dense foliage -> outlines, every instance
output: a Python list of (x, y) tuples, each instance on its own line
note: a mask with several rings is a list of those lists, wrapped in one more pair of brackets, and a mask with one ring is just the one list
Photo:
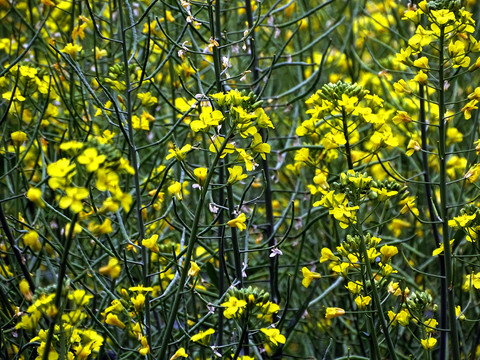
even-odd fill
[(480, 45), (475, 14), (480, 13), (476, 1), (444, 0), (421, 1), (285, 0), (159, 0), (42, 0), (38, 2), (0, 0), (0, 280), (0, 358), (11, 359), (245, 359), (475, 359), (479, 357), (480, 221), (479, 199), (480, 151), (478, 104), (480, 100)]

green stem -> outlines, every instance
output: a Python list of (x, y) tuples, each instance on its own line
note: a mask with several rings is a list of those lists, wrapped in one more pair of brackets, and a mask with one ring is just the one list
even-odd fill
[[(139, 162), (137, 158), (137, 147), (136, 149), (132, 121), (132, 89), (130, 81), (129, 60), (127, 47), (126, 30), (124, 22), (121, 0), (118, 0), (118, 11), (121, 30), (122, 52), (125, 75), (126, 95), (126, 115), (128, 127), (129, 149), (132, 166), (135, 171), (133, 178), (135, 190), (136, 202), (136, 217), (138, 228), (138, 235), (140, 240), (145, 238), (145, 228), (142, 213), (142, 209), (141, 190), (139, 176)], [(145, 306), (144, 311), (145, 317), (144, 322), (147, 340), (150, 347), (152, 343), (151, 330), (151, 324), (150, 301), (149, 302), (150, 293), (147, 291), (145, 298)], [(150, 287), (150, 279), (148, 274), (149, 266), (147, 247), (141, 246), (142, 270), (142, 282), (145, 287)]]
[(346, 142), (345, 145), (345, 149), (347, 160), (349, 170), (353, 170), (353, 162), (352, 158), (350, 145), (349, 138), (348, 126), (347, 117), (345, 111), (345, 110), (342, 106), (342, 114), (343, 130)]
[(448, 312), (448, 320), (450, 329), (449, 333), (452, 351), (452, 360), (460, 360), (460, 350), (458, 340), (454, 297), (452, 257), (449, 240), (448, 213), (446, 161), (446, 136), (447, 124), (445, 120), (445, 100), (444, 77), (444, 43), (445, 27), (441, 25), (440, 30), (439, 57), (439, 150), (440, 172), (440, 197), (441, 201), (440, 208), (440, 212), (443, 235), (445, 274), (447, 286), (447, 309), (441, 309), (441, 313)]
[[(265, 185), (264, 199), (265, 203), (266, 219), (266, 224), (265, 233), (267, 238), (270, 239), (268, 245), (271, 248), (276, 245), (276, 241), (273, 235), (274, 227), (274, 219), (273, 212), (271, 182), (269, 174), (269, 157), (266, 153), (265, 159), (262, 158), (261, 163)], [(253, 71), (254, 84), (256, 84), (255, 92), (258, 96), (260, 90), (259, 75), (259, 61), (256, 52), (256, 48), (255, 31), (252, 29), (254, 25), (253, 12), (250, 0), (245, 0), (245, 9), (247, 17), (247, 23), (250, 31), (249, 40), (249, 44), (252, 61), (251, 62), (251, 67)], [(273, 301), (278, 304), (281, 301), (278, 289), (278, 256), (269, 257), (269, 275), (270, 294)], [(267, 138), (265, 129), (261, 128), (260, 133), (263, 142), (267, 142)]]
[(70, 225), (61, 260), (60, 268), (58, 274), (56, 290), (54, 301), (55, 308), (57, 309), (57, 312), (50, 323), (49, 329), (45, 343), (44, 351), (42, 356), (42, 360), (48, 360), (49, 358), (50, 347), (52, 342), (56, 324), (58, 319), (61, 314), (60, 309), (63, 287), (64, 283), (63, 281), (66, 274), (67, 260), (70, 248), (73, 241), (74, 230), (75, 224), (78, 218), (78, 214), (75, 214)]
[[(369, 258), (361, 225), (359, 225), (359, 229), (361, 244), (360, 242), (361, 251), (363, 256), (368, 279), (371, 285), (372, 292), (374, 304), (379, 317), (380, 327), (385, 337), (390, 355), (389, 359), (395, 360), (397, 359), (395, 347), (394, 346), (388, 330), (388, 326), (382, 306), (380, 297), (377, 290), (374, 277)], [(375, 330), (373, 327), (372, 335), (375, 335), (374, 342), (374, 347), (378, 347), (378, 342), (376, 336)], [(373, 320), (370, 316), (371, 321), (373, 322)], [(380, 360), (380, 357), (377, 358)]]

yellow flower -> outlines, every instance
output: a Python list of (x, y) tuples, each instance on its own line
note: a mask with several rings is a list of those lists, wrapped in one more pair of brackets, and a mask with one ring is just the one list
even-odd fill
[[(442, 253), (443, 253), (444, 249), (444, 245), (445, 244), (441, 243), (438, 248), (434, 249), (432, 253), (432, 256), (436, 256)], [(452, 245), (455, 239), (453, 239), (450, 241), (450, 245)], [(451, 246), (450, 246), (451, 248), (453, 247)]]
[(413, 62), (414, 66), (419, 68), (422, 69), (427, 69), (428, 71), (429, 67), (428, 62), (428, 58), (424, 56), (419, 58)]
[(323, 249), (322, 247), (321, 254), (320, 263), (322, 263), (328, 261), (336, 261), (341, 260), (336, 256), (334, 255), (332, 251), (328, 248), (324, 247)]
[(390, 197), (392, 197), (398, 194), (398, 191), (394, 191), (394, 190), (389, 191), (385, 188), (380, 189), (372, 187), (371, 186), (371, 190), (375, 193), (377, 194), (377, 196), (378, 200), (382, 202), (387, 200)]
[(72, 31), (72, 39), (75, 41), (79, 36), (82, 41), (85, 37), (84, 31), (88, 24), (85, 21), (84, 23), (80, 25), (80, 24), (75, 27)]
[(269, 144), (265, 143), (262, 142), (262, 136), (258, 133), (257, 133), (253, 135), (253, 140), (250, 146), (252, 152), (256, 153), (260, 153), (262, 159), (266, 160), (266, 154), (270, 153), (271, 148)]
[(330, 319), (341, 316), (345, 314), (345, 310), (341, 308), (337, 307), (327, 307), (326, 310), (325, 317), (326, 319)]
[(74, 292), (68, 295), (68, 299), (72, 300), (78, 307), (82, 307), (89, 304), (90, 301), (93, 297), (93, 295), (86, 295), (86, 291), (84, 290), (79, 289), (72, 291)]
[(191, 337), (191, 341), (195, 342), (199, 342), (205, 345), (207, 345), (210, 341), (211, 335), (216, 332), (215, 331), (215, 330), (211, 328), (205, 331), (201, 331)]
[(144, 356), (145, 356), (150, 353), (150, 346), (149, 346), (147, 338), (144, 336), (142, 336), (141, 339), (141, 346), (138, 350), (141, 355)]
[(411, 139), (408, 144), (407, 147), (406, 155), (409, 156), (414, 155), (412, 154), (416, 151), (420, 151), (421, 149), (421, 147), (418, 141)]
[(398, 248), (394, 246), (386, 245), (385, 245), (381, 247), (380, 252), (383, 256), (382, 258), (382, 262), (385, 263), (389, 261), (391, 257), (392, 257), (398, 253)]
[(25, 245), (25, 246), (29, 246), (33, 251), (40, 251), (42, 247), (42, 245), (39, 240), (39, 236), (37, 232), (33, 230), (29, 230), (23, 237), (23, 241)]
[(17, 89), (13, 95), (11, 91), (8, 91), (2, 94), (2, 98), (9, 101), (12, 100), (18, 101), (21, 102), (25, 101), (27, 99), (22, 95), (21, 95), (20, 91)]
[(31, 79), (35, 79), (36, 76), (38, 72), (36, 68), (31, 67), (27, 66), (20, 66), (19, 69), (20, 73), (22, 77), (28, 77)]
[(31, 301), (33, 300), (33, 295), (31, 291), (30, 286), (27, 280), (23, 279), (22, 279), (19, 284), (19, 288), (21, 292), (24, 296), (26, 300), (30, 302)]
[(440, 25), (442, 25), (446, 24), (451, 21), (455, 21), (455, 14), (449, 10), (447, 9), (441, 9), (439, 10), (431, 10), (430, 14), (434, 20), (435, 21)]
[(179, 349), (175, 352), (175, 353), (170, 359), (170, 360), (174, 360), (179, 358), (180, 357), (188, 358), (188, 355), (183, 347)]
[(346, 288), (353, 294), (359, 294), (362, 288), (362, 286), (361, 284), (350, 281), (345, 288)]
[(397, 115), (392, 118), (393, 123), (397, 125), (401, 123), (408, 123), (413, 121), (411, 117), (404, 111), (397, 111)]
[(82, 50), (82, 46), (75, 44), (71, 43), (67, 43), (67, 44), (61, 51), (61, 52), (69, 54), (72, 58), (76, 59), (77, 57), (77, 53), (81, 51)]
[(11, 138), (15, 146), (19, 146), (23, 144), (27, 139), (27, 136), (25, 132), (21, 131), (11, 132)]
[(462, 312), (461, 306), (459, 305), (457, 306), (456, 306), (455, 310), (456, 316), (458, 320), (465, 320), (466, 317), (465, 316)]
[(118, 317), (117, 315), (112, 313), (108, 313), (105, 322), (106, 324), (118, 327), (123, 330), (126, 326)]
[(409, 311), (405, 309), (402, 309), (397, 315), (396, 313), (395, 321), (399, 323), (400, 325), (405, 327), (409, 325), (409, 321), (411, 317), (411, 315)]
[(190, 127), (195, 133), (200, 131), (205, 132), (209, 131), (211, 127), (215, 127), (219, 125), (220, 122), (224, 120), (224, 117), (221, 111), (217, 110), (211, 111), (211, 107), (210, 110), (203, 110), (199, 117), (199, 120), (195, 120), (190, 123)]
[(200, 186), (204, 186), (203, 185), (207, 176), (208, 169), (203, 167), (199, 167), (194, 170), (194, 174), (197, 178), (198, 183)]
[(143, 106), (148, 106), (156, 104), (158, 101), (158, 99), (154, 96), (152, 96), (150, 92), (146, 92), (148, 93), (138, 93), (137, 96), (141, 101)]
[(133, 304), (135, 309), (137, 312), (142, 311), (144, 306), (146, 297), (145, 296), (143, 293), (139, 293), (136, 297), (132, 297), (131, 300), (132, 304)]
[(168, 160), (174, 157), (179, 161), (181, 161), (185, 160), (187, 153), (191, 150), (192, 146), (189, 144), (188, 144), (179, 149), (174, 145), (173, 149), (168, 149), (169, 153), (166, 157), (166, 160)]
[(188, 272), (188, 275), (193, 277), (197, 275), (200, 270), (200, 268), (197, 264), (197, 263), (192, 261), (190, 265), (190, 268)]
[(451, 220), (448, 221), (448, 226), (457, 229), (464, 228), (468, 226), (471, 222), (473, 220), (476, 218), (476, 214), (469, 215), (465, 213), (465, 214), (455, 217)]
[(263, 333), (267, 336), (268, 341), (274, 344), (274, 345), (278, 345), (278, 343), (285, 344), (286, 340), (285, 336), (281, 334), (279, 329), (273, 328), (262, 328), (261, 331)]
[(233, 296), (230, 296), (227, 302), (221, 304), (221, 306), (226, 307), (223, 314), (228, 319), (239, 317), (242, 313), (244, 308), (246, 307), (247, 303), (245, 300), (240, 300)]
[(172, 195), (174, 195), (180, 202), (183, 198), (182, 191), (182, 186), (179, 181), (178, 183), (177, 181), (168, 187), (168, 192)]
[(311, 283), (313, 279), (320, 279), (321, 277), (321, 275), (319, 273), (310, 271), (307, 267), (303, 267), (302, 269), (302, 273), (304, 278), (302, 281), (302, 285), (307, 288), (308, 288)]
[(467, 120), (471, 118), (471, 112), (476, 109), (478, 109), (479, 108), (475, 105), (478, 103), (478, 100), (474, 99), (470, 101), (460, 110), (464, 113), (465, 120)]
[(37, 188), (30, 188), (27, 192), (26, 196), (28, 199), (30, 201), (34, 203), (38, 206), (42, 208), (45, 207), (45, 204), (41, 197), (42, 196), (42, 192), (41, 189)]
[(88, 190), (85, 188), (70, 187), (66, 189), (66, 195), (62, 196), (60, 200), (59, 205), (62, 209), (70, 208), (74, 213), (79, 213), (83, 208), (83, 204), (81, 200), (85, 199), (89, 194)]
[(106, 156), (104, 155), (98, 155), (98, 153), (97, 149), (93, 148), (88, 148), (84, 150), (84, 152), (78, 158), (78, 162), (81, 164), (85, 165), (88, 172), (93, 172), (97, 171), (100, 165), (105, 162)]
[[(225, 140), (225, 137), (220, 136), (216, 136), (213, 141), (211, 145), (210, 143), (209, 150), (210, 152), (217, 153), (221, 148)], [(233, 144), (229, 143), (227, 143), (220, 156), (220, 158), (224, 158), (227, 154), (232, 153), (236, 150)]]
[(74, 168), (75, 170), (75, 164), (71, 164), (69, 159), (63, 158), (56, 162), (52, 163), (47, 166), (47, 173), (50, 177), (48, 183), (50, 187), (54, 190), (58, 188), (63, 188), (69, 183), (71, 178), (75, 173)]
[(243, 168), (240, 166), (235, 166), (232, 168), (227, 168), (228, 172), (229, 172), (229, 176), (228, 181), (227, 179), (228, 184), (232, 185), (246, 178), (247, 178), (248, 175), (243, 173)]
[(363, 310), (368, 306), (372, 299), (370, 296), (366, 296), (360, 295), (355, 298), (355, 302), (358, 308), (358, 309)]
[(433, 328), (437, 327), (438, 323), (437, 319), (431, 318), (425, 321), (424, 322), (425, 326), (426, 324), (425, 330), (427, 333), (431, 333), (435, 331)]
[(117, 278), (121, 272), (121, 268), (119, 264), (119, 260), (115, 258), (110, 258), (108, 263), (109, 264), (105, 266), (100, 268), (99, 271), (102, 275), (108, 275), (113, 279)]
[(242, 213), (235, 218), (227, 222), (227, 225), (231, 227), (236, 227), (241, 231), (245, 230), (247, 227), (247, 225), (245, 223), (246, 219), (246, 215), (243, 213)]
[(420, 340), (422, 347), (426, 350), (430, 350), (434, 348), (437, 342), (437, 339), (431, 337), (427, 339), (422, 339)]
[(266, 128), (271, 127), (269, 128), (275, 129), (275, 128), (269, 117), (266, 114), (263, 108), (260, 107), (255, 110), (255, 114), (257, 117), (256, 122), (258, 127), (259, 126), (261, 128)]
[(113, 229), (111, 224), (111, 220), (107, 217), (102, 224), (97, 224), (94, 222), (90, 222), (88, 226), (88, 230), (95, 235), (109, 234), (109, 233), (113, 232)]
[[(108, 55), (108, 53), (106, 49), (101, 49), (97, 47), (95, 47), (95, 56), (97, 60), (103, 57)], [(93, 49), (92, 50), (93, 52)]]
[(160, 250), (157, 244), (157, 242), (159, 235), (157, 234), (155, 234), (150, 237), (150, 238), (142, 240), (142, 246), (146, 247), (147, 248), (154, 253), (158, 253)]
[(424, 73), (423, 70), (420, 70), (414, 78), (413, 80), (418, 83), (424, 85), (427, 83), (427, 78), (428, 78), (427, 74)]

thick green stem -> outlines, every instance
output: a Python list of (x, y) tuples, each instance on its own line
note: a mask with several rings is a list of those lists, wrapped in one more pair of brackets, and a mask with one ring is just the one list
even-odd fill
[(449, 330), (452, 352), (452, 360), (460, 360), (460, 350), (458, 340), (454, 295), (453, 276), (453, 268), (452, 264), (453, 260), (449, 241), (448, 212), (447, 185), (446, 162), (447, 164), (446, 153), (446, 136), (447, 124), (445, 120), (445, 99), (444, 76), (444, 45), (445, 27), (441, 25), (440, 30), (439, 59), (439, 72), (438, 76), (439, 82), (439, 149), (440, 175), (440, 212), (443, 234), (445, 274), (447, 286), (447, 309), (441, 309), (442, 313), (448, 312)]

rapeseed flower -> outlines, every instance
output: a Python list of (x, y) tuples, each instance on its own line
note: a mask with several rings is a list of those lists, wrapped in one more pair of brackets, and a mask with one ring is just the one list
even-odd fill
[(207, 345), (210, 341), (211, 335), (215, 333), (215, 330), (211, 328), (204, 331), (200, 331), (200, 332), (196, 334), (191, 337), (191, 341), (195, 342), (199, 342), (203, 344), (203, 345)]
[(320, 279), (321, 277), (321, 275), (319, 273), (310, 271), (307, 267), (303, 267), (302, 270), (302, 274), (304, 278), (302, 281), (302, 285), (307, 289), (313, 280), (314, 279)]
[(237, 217), (227, 222), (227, 225), (231, 227), (236, 227), (241, 231), (245, 230), (247, 227), (247, 225), (245, 223), (246, 219), (246, 215), (244, 213), (240, 213)]
[(66, 195), (62, 196), (60, 200), (59, 205), (62, 209), (70, 208), (74, 213), (78, 213), (83, 210), (83, 205), (82, 200), (89, 196), (89, 192), (86, 188), (68, 187), (66, 190)]
[(223, 313), (226, 319), (236, 318), (239, 317), (243, 312), (244, 308), (247, 306), (247, 302), (244, 300), (238, 299), (234, 296), (230, 296), (227, 302), (222, 303), (221, 306), (226, 308)]

